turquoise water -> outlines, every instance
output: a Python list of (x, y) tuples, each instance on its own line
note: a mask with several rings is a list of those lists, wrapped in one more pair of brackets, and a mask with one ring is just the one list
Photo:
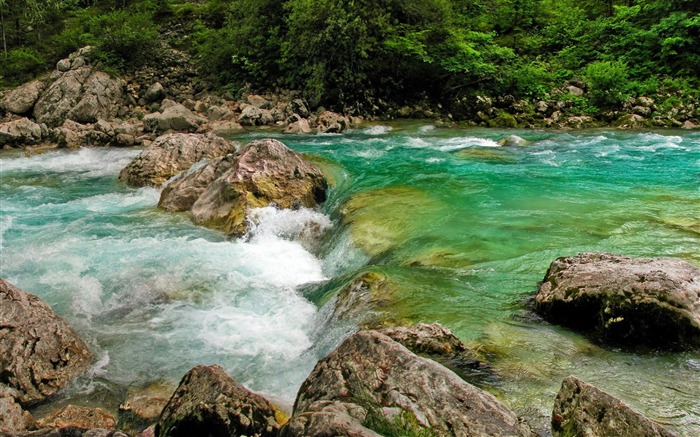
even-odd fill
[[(275, 135), (322, 166), (334, 183), (327, 203), (317, 211), (258, 211), (252, 233), (245, 239), (230, 242), (216, 232), (192, 226), (186, 215), (157, 211), (158, 190), (130, 189), (117, 182), (116, 175), (139, 150), (101, 149), (49, 152), (27, 158), (17, 155), (0, 155), (2, 249), (0, 274), (23, 289), (43, 298), (88, 340), (98, 359), (92, 369), (66, 392), (66, 397), (92, 396), (93, 402), (113, 406), (125, 386), (157, 380), (176, 382), (193, 365), (220, 363), (234, 378), (290, 408), (298, 388), (317, 360), (331, 350), (353, 327), (326, 325), (332, 301), (324, 286), (330, 279), (340, 283), (368, 269), (382, 272), (398, 290), (391, 308), (398, 321), (439, 321), (490, 358), (499, 377), (481, 384), (538, 427), (545, 427), (560, 380), (572, 373), (618, 396), (637, 409), (686, 436), (700, 435), (700, 352), (670, 353), (620, 351), (593, 344), (586, 338), (538, 320), (527, 307), (551, 260), (583, 251), (607, 251), (638, 256), (674, 256), (700, 266), (700, 133), (599, 131), (580, 132), (468, 130), (437, 128), (425, 122), (366, 127), (343, 135), (283, 136), (269, 132), (243, 135), (242, 140)], [(513, 132), (532, 142), (526, 148), (498, 149), (494, 141)], [(320, 243), (303, 238), (304, 225), (311, 220), (326, 232)]]

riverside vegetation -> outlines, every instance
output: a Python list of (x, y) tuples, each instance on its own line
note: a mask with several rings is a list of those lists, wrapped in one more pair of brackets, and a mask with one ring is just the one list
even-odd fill
[(115, 73), (136, 72), (148, 65), (163, 65), (173, 61), (169, 48), (188, 58), (197, 73), (193, 91), (215, 89), (232, 99), (244, 93), (291, 89), (300, 91), (313, 108), (321, 105), (348, 115), (379, 116), (383, 118), (437, 116), (501, 127), (541, 125), (555, 123), (564, 115), (580, 116), (569, 124), (574, 127), (616, 123), (632, 127), (649, 125), (678, 127), (698, 125), (698, 110), (700, 56), (695, 49), (700, 43), (700, 3), (696, 0), (411, 0), (407, 1), (267, 0), (30, 0), (23, 2), (0, 0), (4, 60), (0, 65), (0, 85), (16, 85), (51, 68), (57, 60), (85, 45), (96, 45), (103, 68)]

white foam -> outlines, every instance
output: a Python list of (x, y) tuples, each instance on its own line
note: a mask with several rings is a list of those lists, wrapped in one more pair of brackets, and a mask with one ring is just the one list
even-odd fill
[(372, 135), (382, 135), (387, 133), (393, 130), (393, 128), (389, 126), (375, 125), (377, 126), (372, 126), (364, 129), (362, 132), (363, 134)]
[(77, 151), (53, 151), (33, 156), (7, 159), (0, 159), (0, 167), (3, 172), (30, 171), (36, 171), (60, 173), (82, 173), (89, 177), (98, 177), (118, 174), (140, 151), (132, 149), (102, 149), (82, 148)]
[(444, 141), (442, 145), (438, 147), (439, 150), (448, 152), (449, 151), (459, 150), (470, 147), (500, 147), (496, 141), (490, 139), (477, 137), (460, 137), (456, 138), (452, 138)]
[(433, 125), (424, 125), (419, 128), (419, 131), (423, 133), (429, 132), (435, 130), (436, 127)]

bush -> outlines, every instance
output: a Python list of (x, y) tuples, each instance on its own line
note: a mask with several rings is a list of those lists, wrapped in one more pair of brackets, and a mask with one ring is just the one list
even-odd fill
[(146, 62), (156, 55), (158, 29), (149, 13), (145, 12), (134, 13), (124, 10), (116, 10), (106, 14), (91, 18), (88, 23), (88, 28), (94, 40), (92, 42), (98, 50), (98, 58), (109, 66), (119, 69), (129, 66), (136, 66)]
[(627, 85), (628, 73), (626, 64), (618, 61), (601, 61), (588, 64), (584, 70), (584, 76), (589, 87), (593, 104), (602, 108), (611, 108), (617, 106), (628, 97), (628, 89)]
[(4, 82), (10, 85), (16, 85), (24, 82), (25, 78), (35, 76), (39, 70), (41, 70), (45, 63), (44, 58), (35, 50), (31, 48), (19, 48), (8, 52), (7, 58), (0, 62), (0, 79), (4, 79)]

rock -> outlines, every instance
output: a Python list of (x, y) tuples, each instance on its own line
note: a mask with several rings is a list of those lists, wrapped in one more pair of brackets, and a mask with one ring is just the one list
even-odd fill
[(489, 113), (493, 108), (493, 102), (491, 98), (487, 96), (478, 95), (475, 99), (475, 109), (482, 112)]
[(651, 98), (643, 96), (637, 98), (637, 103), (638, 105), (650, 108), (654, 106), (654, 100)]
[(70, 405), (68, 405), (60, 409), (37, 421), (37, 425), (41, 428), (66, 428), (71, 427), (85, 429), (91, 429), (95, 428), (106, 429), (114, 429), (116, 422), (114, 416), (99, 408), (93, 408)]
[(158, 206), (168, 211), (174, 212), (187, 211), (191, 209), (195, 202), (213, 181), (219, 178), (235, 164), (236, 157), (233, 153), (222, 157), (217, 158), (207, 163), (194, 171), (188, 172), (188, 174), (167, 184), (162, 191)]
[(24, 146), (39, 143), (42, 139), (42, 129), (40, 125), (31, 121), (27, 118), (21, 118), (15, 120), (3, 123), (0, 123), (0, 147), (7, 145), (16, 146)]
[(251, 105), (246, 107), (242, 110), (238, 120), (241, 125), (246, 126), (257, 126), (270, 125), (274, 123), (274, 119), (270, 111), (263, 109)]
[(149, 146), (145, 149), (128, 165), (120, 172), (119, 179), (132, 186), (159, 186), (172, 177), (188, 169), (194, 164), (204, 158), (213, 158), (236, 152), (236, 144), (212, 134), (205, 135), (197, 134), (172, 133), (160, 136)]
[(228, 120), (232, 120), (234, 116), (233, 112), (226, 106), (210, 106), (206, 111), (207, 118), (211, 121), (217, 121), (221, 120), (224, 121)]
[(91, 125), (84, 125), (67, 119), (61, 126), (52, 130), (51, 138), (60, 147), (76, 148), (87, 147), (95, 147), (119, 145), (128, 145), (126, 144), (118, 144), (114, 135), (115, 131), (111, 124), (103, 120), (98, 120), (98, 123)]
[(270, 101), (259, 95), (249, 95), (246, 99), (251, 106), (261, 109), (271, 109), (273, 105)]
[[(493, 396), (467, 383), (434, 361), (418, 357), (403, 346), (377, 331), (361, 331), (351, 336), (326, 357), (320, 361), (300, 388), (295, 404), (293, 416), (281, 435), (327, 435), (321, 432), (325, 424), (349, 422), (352, 427), (359, 430), (357, 434), (337, 434), (342, 435), (373, 435), (370, 428), (378, 422), (394, 422), (408, 417), (415, 427), (430, 428), (439, 435), (492, 436), (530, 436), (534, 435), (528, 426)], [(304, 434), (290, 431), (303, 428)], [(310, 429), (315, 422), (319, 428)], [(333, 421), (336, 412), (342, 413)]]
[(36, 102), (46, 86), (44, 82), (37, 80), (25, 84), (7, 93), (2, 100), (2, 104), (7, 111), (16, 114), (25, 114), (31, 112)]
[(576, 86), (572, 85), (568, 85), (563, 88), (570, 94), (574, 96), (580, 97), (584, 95), (584, 90)]
[(548, 112), (549, 108), (549, 105), (544, 101), (538, 101), (536, 104), (536, 111), (541, 113), (545, 113)]
[(159, 437), (187, 437), (196, 435), (227, 436), (276, 436), (280, 426), (276, 420), (274, 407), (262, 397), (251, 392), (228, 376), (220, 366), (198, 366), (189, 371), (183, 378), (175, 392), (163, 410), (155, 429), (155, 435)]
[(35, 120), (39, 123), (45, 123), (50, 127), (60, 126), (67, 118), (81, 123), (94, 123), (98, 118), (109, 119), (114, 118), (126, 105), (125, 83), (119, 79), (112, 78), (106, 73), (93, 70), (89, 67), (81, 67), (74, 70), (67, 71), (48, 87), (35, 104), (33, 113)]
[(477, 370), (481, 370), (487, 367), (485, 363), (479, 359), (475, 353), (471, 351), (448, 329), (438, 323), (429, 324), (419, 323), (409, 328), (405, 327), (398, 327), (384, 328), (381, 332), (402, 345), (414, 353), (434, 359), (449, 368), (455, 367), (460, 368), (466, 367)]
[(160, 82), (156, 82), (149, 87), (144, 94), (143, 97), (147, 103), (157, 102), (162, 100), (166, 96), (165, 90), (163, 86)]
[(73, 427), (67, 427), (63, 428), (45, 428), (35, 431), (31, 431), (11, 434), (11, 437), (128, 437), (127, 435), (121, 432), (112, 430), (96, 428), (92, 429), (85, 429)]
[(603, 340), (628, 345), (642, 344), (665, 349), (673, 349), (700, 345), (700, 269), (682, 260), (669, 258), (636, 258), (604, 253), (583, 253), (573, 257), (559, 258), (552, 263), (535, 298), (537, 311), (549, 321), (592, 333)]
[(169, 130), (189, 132), (195, 132), (207, 120), (202, 117), (196, 115), (184, 106), (171, 100), (165, 99), (161, 106), (162, 112), (148, 114), (143, 118), (144, 130), (148, 132), (164, 132)]
[(294, 114), (298, 114), (302, 118), (307, 118), (310, 114), (307, 103), (302, 99), (293, 99), (289, 104), (289, 111)]
[(552, 418), (552, 437), (585, 436), (650, 437), (675, 437), (676, 435), (632, 409), (620, 400), (601, 390), (571, 375), (564, 380), (555, 401)]
[(243, 130), (243, 127), (239, 123), (232, 121), (216, 121), (209, 124), (209, 128), (215, 133), (224, 133)]
[(118, 428), (133, 434), (143, 431), (157, 421), (162, 411), (172, 396), (175, 389), (175, 387), (168, 383), (154, 383), (142, 387), (130, 388), (127, 393), (127, 398), (119, 407), (119, 415)]
[(285, 134), (308, 134), (312, 132), (311, 128), (310, 128), (308, 120), (296, 114), (294, 116), (289, 118), (296, 120), (291, 122), (287, 125), (284, 131)]
[(70, 60), (66, 58), (67, 59), (62, 59), (57, 62), (56, 69), (60, 72), (66, 72), (70, 70), (71, 66), (71, 62)]
[(530, 142), (516, 135), (510, 135), (502, 138), (496, 143), (500, 146), (507, 147), (515, 147), (526, 146)]
[(642, 116), (637, 114), (624, 114), (613, 123), (614, 127), (629, 129), (634, 129), (649, 126), (649, 122)]
[(685, 121), (681, 128), (684, 129), (697, 129), (698, 127), (698, 125), (689, 120)]
[(17, 390), (19, 402), (24, 406), (33, 404), (54, 394), (73, 378), (84, 372), (90, 365), (93, 357), (92, 353), (69, 325), (38, 298), (17, 288), (0, 278), (0, 357), (2, 357), (1, 383)]
[(376, 328), (385, 324), (390, 315), (386, 310), (396, 298), (396, 289), (386, 276), (378, 272), (368, 271), (357, 276), (339, 292), (331, 318), (337, 320), (352, 320), (366, 328)]
[(247, 216), (251, 208), (259, 208), (273, 204), (280, 208), (312, 207), (325, 200), (327, 183), (320, 169), (302, 158), (297, 152), (293, 151), (277, 140), (267, 139), (250, 142), (237, 159), (233, 167), (212, 183), (197, 200), (191, 210), (191, 217), (195, 223), (221, 230), (230, 235), (242, 236), (247, 228)]
[(340, 133), (346, 130), (350, 124), (346, 116), (330, 111), (326, 111), (318, 116), (317, 123), (317, 129), (318, 133)]
[(24, 411), (20, 405), (15, 401), (19, 394), (14, 390), (4, 386), (0, 385), (0, 434), (4, 433), (13, 434), (25, 431), (34, 427), (34, 421), (30, 413)]
[(319, 401), (312, 404), (308, 410), (295, 416), (281, 429), (280, 437), (313, 436), (338, 436), (361, 437), (381, 437), (381, 435), (362, 425), (367, 419), (368, 413), (368, 408), (350, 402), (330, 401)]
[(650, 107), (637, 105), (639, 106), (636, 106), (632, 107), (631, 111), (635, 114), (646, 117), (650, 116), (652, 111)]
[(593, 126), (593, 121), (592, 117), (588, 116), (572, 116), (566, 119), (565, 118), (563, 125), (566, 127), (576, 129), (581, 129)]

